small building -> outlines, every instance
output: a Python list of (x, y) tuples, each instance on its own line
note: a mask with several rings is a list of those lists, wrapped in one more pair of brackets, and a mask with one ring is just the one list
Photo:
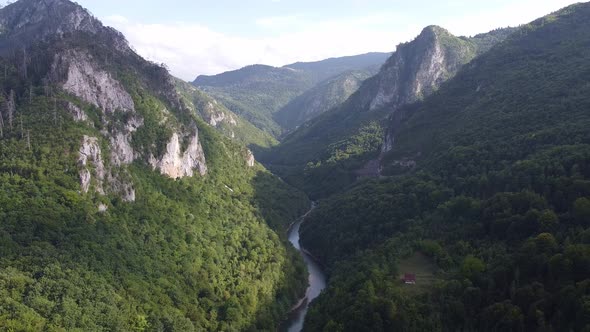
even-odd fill
[(416, 276), (417, 275), (413, 274), (406, 273), (403, 278), (402, 280), (405, 284), (409, 284), (413, 285), (416, 284)]

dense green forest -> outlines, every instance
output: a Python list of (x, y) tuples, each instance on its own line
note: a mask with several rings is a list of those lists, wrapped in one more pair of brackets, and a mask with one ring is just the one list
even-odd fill
[[(144, 60), (130, 50), (119, 33), (103, 26), (78, 6), (68, 1), (42, 2), (30, 0), (18, 2), (1, 9), (0, 16), (20, 12), (15, 17), (27, 21), (28, 6), (36, 6), (37, 13), (46, 10), (32, 28), (26, 23), (7, 26), (1, 39), (0, 112), (0, 331), (206, 331), (274, 330), (306, 288), (305, 267), (299, 255), (287, 244), (286, 231), (289, 224), (310, 207), (304, 194), (294, 190), (258, 164), (247, 166), (249, 154), (246, 147), (220, 133), (202, 121), (197, 109), (184, 107), (175, 96), (172, 79), (164, 68)], [(72, 70), (59, 70), (67, 62), (54, 62), (58, 57), (72, 53), (84, 55), (76, 58), (107, 81), (115, 78), (133, 99), (134, 109), (107, 111), (66, 93), (61, 83)], [(207, 171), (205, 175), (172, 179), (152, 169), (144, 156), (162, 156), (173, 133), (197, 136), (206, 160)], [(131, 133), (131, 147), (138, 156), (132, 164), (113, 163), (113, 138), (135, 118), (141, 117), (143, 125)], [(82, 165), (82, 146), (89, 136), (94, 138), (103, 157)], [(38, 26), (57, 26), (64, 34), (43, 40), (37, 39)], [(65, 30), (72, 14), (92, 27), (92, 31)], [(27, 52), (6, 52), (15, 33)], [(88, 192), (81, 188), (81, 171), (87, 166), (92, 180)], [(90, 92), (102, 96), (102, 88), (121, 95), (117, 85), (108, 84)], [(119, 191), (129, 185), (134, 188), (134, 200), (127, 199)], [(79, 84), (93, 88), (92, 84), (80, 79)], [(180, 143), (184, 150), (189, 143), (184, 138)]]
[[(100, 136), (96, 130), (72, 121), (63, 108), (57, 107), (57, 125), (52, 110), (53, 98), (21, 96), (15, 112), (19, 123), (11, 130), (4, 127), (4, 136), (0, 141), (0, 242), (0, 294), (0, 329), (13, 330), (183, 330), (230, 330), (251, 327), (266, 328), (274, 327), (304, 288), (304, 267), (296, 253), (285, 248), (284, 232), (288, 224), (307, 208), (306, 199), (261, 168), (247, 169), (242, 148), (222, 137), (203, 123), (198, 124), (211, 171), (206, 177), (172, 180), (156, 174), (139, 161), (129, 169), (137, 194), (136, 203), (125, 203), (115, 195), (101, 196), (92, 194), (80, 195), (77, 161), (82, 134)], [(107, 205), (108, 212), (98, 212), (97, 204)]]
[[(351, 189), (322, 201), (302, 227), (303, 245), (326, 266), (330, 277), (328, 289), (311, 307), (305, 327), (309, 331), (389, 331), (394, 330), (475, 331), (587, 331), (590, 324), (590, 135), (590, 4), (577, 4), (521, 27), (504, 42), (472, 61), (430, 98), (404, 108), (391, 120), (389, 131), (395, 138), (394, 149), (383, 158), (387, 178), (362, 181)], [(404, 285), (400, 278), (406, 273), (417, 273), (417, 285)]]

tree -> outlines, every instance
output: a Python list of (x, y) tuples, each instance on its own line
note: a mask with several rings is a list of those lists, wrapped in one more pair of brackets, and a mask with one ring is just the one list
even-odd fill
[(484, 262), (478, 258), (472, 255), (468, 255), (464, 260), (461, 269), (462, 274), (466, 277), (468, 278), (472, 278), (474, 277), (485, 270), (486, 266)]
[(590, 199), (589, 199), (585, 197), (582, 197), (577, 199), (574, 203), (574, 215), (577, 221), (581, 223), (586, 224), (590, 223)]
[(15, 109), (15, 95), (14, 90), (11, 90), (5, 103), (5, 108), (8, 120), (8, 124), (11, 130), (13, 128), (13, 124)]
[(541, 233), (543, 234), (539, 234), (536, 238), (535, 241), (538, 251), (545, 253), (551, 253), (557, 249), (558, 245), (556, 240), (552, 234), (550, 233)]
[(541, 231), (548, 232), (556, 231), (555, 230), (559, 223), (559, 219), (555, 212), (551, 210), (545, 210), (541, 215), (539, 219), (539, 220)]

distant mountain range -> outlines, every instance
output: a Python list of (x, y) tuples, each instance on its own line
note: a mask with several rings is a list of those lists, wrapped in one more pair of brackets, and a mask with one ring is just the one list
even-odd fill
[[(375, 66), (380, 66), (388, 57), (389, 53), (369, 53), (362, 55), (336, 58), (315, 62), (306, 63), (302, 62), (289, 65), (280, 68), (262, 65), (253, 65), (241, 69), (212, 76), (200, 76), (193, 82), (195, 86), (213, 96), (225, 105), (230, 110), (246, 119), (259, 128), (277, 137), (299, 124), (280, 122), (286, 119), (296, 119), (300, 122), (320, 113), (345, 100), (349, 95), (351, 85), (345, 80), (332, 81), (332, 85), (339, 84), (347, 85), (340, 88), (333, 88), (334, 94), (313, 112), (309, 112), (305, 109), (291, 107), (282, 110), (293, 100), (322, 82), (346, 72), (358, 70), (371, 72)], [(325, 101), (317, 99), (316, 102), (322, 103)], [(307, 115), (300, 115), (307, 111)]]

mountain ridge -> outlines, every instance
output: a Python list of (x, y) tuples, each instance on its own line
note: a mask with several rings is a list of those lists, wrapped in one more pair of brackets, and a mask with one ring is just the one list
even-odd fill
[(363, 55), (340, 58), (336, 58), (310, 63), (297, 63), (290, 65), (297, 68), (292, 68), (288, 65), (283, 67), (275, 67), (264, 65), (254, 65), (212, 76), (200, 76), (191, 83), (207, 93), (212, 95), (233, 112), (243, 117), (259, 128), (271, 134), (276, 137), (280, 137), (285, 129), (274, 120), (274, 114), (278, 112), (292, 100), (310, 89), (322, 81), (328, 79), (332, 76), (354, 69), (362, 69), (371, 65), (380, 65), (388, 53), (369, 53)]

